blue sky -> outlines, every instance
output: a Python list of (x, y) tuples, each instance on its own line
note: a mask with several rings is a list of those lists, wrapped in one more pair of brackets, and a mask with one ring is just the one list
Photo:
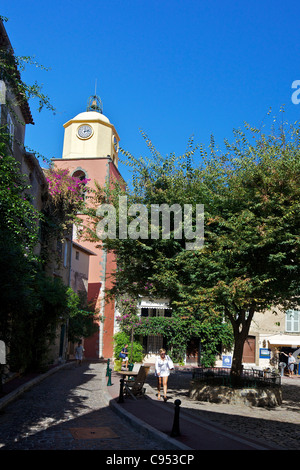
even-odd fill
[[(77, 114), (85, 110), (88, 98), (94, 91), (97, 79), (97, 91), (103, 103), (103, 112), (115, 126), (121, 139), (120, 145), (135, 156), (147, 155), (147, 149), (138, 129), (147, 133), (158, 150), (164, 155), (174, 152), (179, 155), (185, 151), (189, 136), (194, 135), (195, 141), (207, 146), (213, 133), (218, 144), (222, 144), (224, 137), (231, 141), (233, 128), (242, 127), (244, 120), (259, 128), (265, 120), (268, 112), (272, 107), (272, 116), (279, 116), (281, 106), (285, 106), (284, 120), (294, 122), (300, 119), (300, 106), (292, 103), (292, 82), (300, 79), (300, 36), (299, 3), (295, 1), (283, 2), (279, 0), (214, 0), (93, 0), (87, 1), (72, 0), (57, 1), (16, 0), (2, 4), (0, 14), (9, 18), (6, 28), (17, 55), (32, 55), (41, 64), (52, 69), (46, 72), (30, 66), (22, 76), (26, 82), (32, 83), (36, 80), (44, 85), (43, 90), (50, 98), (57, 111), (55, 115), (46, 110), (38, 114), (34, 101), (30, 102), (35, 125), (26, 127), (26, 145), (49, 158), (60, 158), (62, 153), (64, 123)], [(127, 180), (130, 176), (125, 166), (120, 164), (121, 173)]]

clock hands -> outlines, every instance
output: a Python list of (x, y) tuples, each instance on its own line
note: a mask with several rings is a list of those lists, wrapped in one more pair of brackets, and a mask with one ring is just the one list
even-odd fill
[(92, 130), (89, 125), (84, 125), (80, 127), (79, 127), (78, 131), (78, 135), (82, 138), (88, 138), (91, 134), (92, 136)]

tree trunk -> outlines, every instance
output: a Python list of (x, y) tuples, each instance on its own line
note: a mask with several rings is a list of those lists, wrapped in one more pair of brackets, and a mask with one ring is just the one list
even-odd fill
[(244, 344), (246, 339), (248, 335), (245, 336), (245, 332), (242, 333), (244, 334), (237, 333), (239, 334), (234, 334), (234, 339), (235, 341), (233, 357), (232, 362), (231, 373), (230, 371), (231, 379), (233, 385), (237, 385), (242, 374), (243, 368), (242, 361)]
[(230, 375), (233, 386), (238, 385), (243, 369), (242, 361), (243, 355), (244, 343), (248, 336), (252, 319), (254, 314), (254, 308), (250, 308), (249, 311), (241, 310), (237, 312), (237, 316), (229, 316), (233, 327), (234, 337), (234, 350)]

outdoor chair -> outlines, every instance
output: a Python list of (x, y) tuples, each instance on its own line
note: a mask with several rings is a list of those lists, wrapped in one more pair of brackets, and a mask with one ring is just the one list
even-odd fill
[(130, 379), (124, 381), (124, 388), (125, 396), (130, 396), (134, 399), (136, 400), (138, 396), (143, 396), (145, 395), (145, 391), (144, 384), (145, 382), (150, 369), (150, 366), (141, 366), (137, 375), (134, 379), (135, 380)]

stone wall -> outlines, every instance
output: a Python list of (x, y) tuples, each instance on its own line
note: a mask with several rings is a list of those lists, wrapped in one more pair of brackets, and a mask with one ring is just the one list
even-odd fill
[(208, 385), (201, 381), (194, 380), (190, 382), (189, 397), (194, 400), (202, 401), (206, 401), (214, 403), (237, 404), (243, 404), (247, 406), (268, 407), (274, 407), (282, 404), (282, 392), (281, 387), (244, 388), (234, 388), (222, 385), (218, 386)]

